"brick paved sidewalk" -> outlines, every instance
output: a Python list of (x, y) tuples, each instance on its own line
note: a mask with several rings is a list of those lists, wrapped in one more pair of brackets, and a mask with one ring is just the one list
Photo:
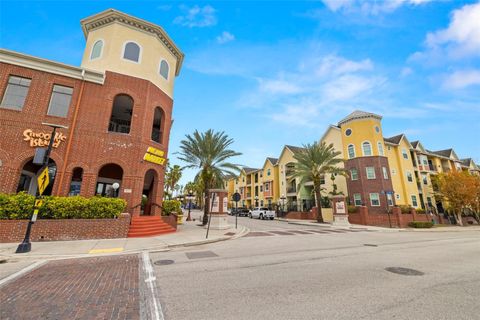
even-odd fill
[(6, 284), (0, 288), (0, 319), (113, 319), (140, 319), (139, 264), (140, 260), (138, 255), (113, 256), (52, 261)]

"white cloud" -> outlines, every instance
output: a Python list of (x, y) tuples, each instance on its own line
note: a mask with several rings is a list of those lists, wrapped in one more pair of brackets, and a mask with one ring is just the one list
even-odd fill
[(189, 7), (182, 5), (179, 9), (185, 14), (175, 18), (173, 22), (176, 24), (178, 24), (192, 28), (193, 27), (205, 27), (212, 26), (217, 24), (216, 10), (212, 6), (208, 5), (201, 7), (197, 6)]
[(456, 89), (460, 89), (476, 85), (480, 85), (480, 70), (463, 70), (461, 71), (456, 71), (449, 75), (444, 78), (443, 85), (445, 88)]
[(433, 32), (427, 34), (425, 42), (426, 50), (422, 52), (417, 52), (411, 56), (412, 60), (438, 61), (446, 58), (450, 59), (459, 60), (466, 57), (471, 57), (480, 56), (480, 2), (470, 5), (466, 5), (459, 9), (455, 10), (451, 13), (451, 20), (449, 26), (445, 29), (440, 30)]
[(341, 11), (347, 13), (360, 13), (366, 15), (377, 15), (383, 13), (389, 13), (394, 11), (403, 5), (411, 5), (415, 6), (423, 4), (433, 0), (388, 0), (382, 1), (360, 0), (322, 0), (327, 8), (334, 12)]
[(235, 40), (235, 36), (232, 34), (226, 31), (223, 31), (221, 35), (217, 36), (216, 39), (219, 44), (222, 44)]
[(370, 93), (371, 90), (376, 87), (380, 87), (385, 81), (385, 79), (379, 78), (354, 75), (344, 75), (325, 83), (323, 90), (323, 94), (324, 98), (328, 101), (348, 101), (356, 98), (356, 97)]
[(262, 79), (258, 79), (259, 83), (259, 91), (263, 92), (275, 94), (296, 94), (302, 92), (302, 89), (295, 84), (291, 82), (281, 79), (276, 79), (272, 80), (266, 79)]
[(402, 67), (401, 74), (400, 72), (401, 77), (406, 77), (413, 73), (413, 72), (412, 68), (408, 67), (404, 67), (403, 69)]

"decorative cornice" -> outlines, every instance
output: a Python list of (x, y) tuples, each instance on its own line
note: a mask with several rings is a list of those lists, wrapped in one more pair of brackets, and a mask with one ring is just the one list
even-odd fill
[(103, 84), (105, 79), (104, 73), (87, 69), (69, 65), (45, 59), (21, 53), (4, 49), (0, 49), (0, 62), (15, 65), (32, 69), (60, 75), (76, 79), (79, 79), (99, 84)]
[(81, 20), (81, 25), (86, 39), (89, 32), (97, 28), (99, 28), (112, 23), (120, 23), (155, 35), (178, 60), (175, 73), (178, 77), (184, 59), (184, 55), (164, 30), (159, 26), (149, 22), (129, 15), (113, 9), (109, 9)]

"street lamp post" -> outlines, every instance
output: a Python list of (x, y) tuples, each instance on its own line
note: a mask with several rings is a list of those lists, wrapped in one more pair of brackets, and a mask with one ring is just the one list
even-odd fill
[[(30, 238), (31, 230), (32, 226), (36, 220), (38, 211), (38, 206), (39, 208), (41, 202), (40, 198), (43, 191), (39, 193), (38, 191), (39, 195), (35, 197), (35, 203), (34, 212), (31, 217), (28, 223), (26, 233), (24, 239), (21, 244), (19, 244), (17, 248), (16, 253), (25, 253), (31, 251), (31, 245)], [(56, 132), (57, 128), (62, 128), (67, 129), (68, 127), (61, 125), (46, 123), (41, 124), (51, 127), (52, 131), (47, 149), (44, 156), (43, 161), (42, 167), (39, 171), (39, 176), (48, 168), (48, 164), (50, 159), (50, 155), (53, 145)], [(42, 187), (45, 189), (47, 187), (46, 185)]]
[(283, 193), (280, 199), (282, 200), (282, 216), (285, 208), (285, 202), (286, 198), (284, 194)]
[(188, 190), (188, 194), (187, 198), (189, 201), (188, 209), (188, 213), (186, 221), (190, 221), (192, 220), (191, 217), (190, 212), (191, 214), (191, 205), (193, 196), (193, 192), (190, 190)]

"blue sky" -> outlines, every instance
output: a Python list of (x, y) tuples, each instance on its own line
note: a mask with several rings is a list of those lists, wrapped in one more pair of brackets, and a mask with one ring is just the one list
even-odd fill
[[(383, 130), (386, 137), (405, 132), (410, 141), (420, 140), (427, 149), (436, 150), (453, 147), (460, 157), (471, 157), (480, 164), (480, 1), (443, 1), (411, 0), (373, 1), (347, 0), (259, 2), (212, 1), (208, 2), (128, 1), (61, 1), (4, 1), (0, 3), (0, 47), (75, 65), (80, 64), (85, 42), (79, 23), (80, 19), (109, 8), (114, 8), (160, 25), (166, 30), (186, 55), (182, 72), (176, 80), (174, 114), (175, 121), (171, 132), (170, 155), (173, 163), (179, 163), (171, 152), (178, 151), (179, 142), (188, 132), (212, 128), (226, 131), (235, 141), (233, 148), (243, 153), (235, 162), (252, 167), (261, 167), (266, 156), (278, 157), (284, 144), (299, 145), (319, 139), (329, 124), (334, 124), (353, 110), (358, 109), (383, 114)], [(183, 184), (194, 175), (186, 172)]]

